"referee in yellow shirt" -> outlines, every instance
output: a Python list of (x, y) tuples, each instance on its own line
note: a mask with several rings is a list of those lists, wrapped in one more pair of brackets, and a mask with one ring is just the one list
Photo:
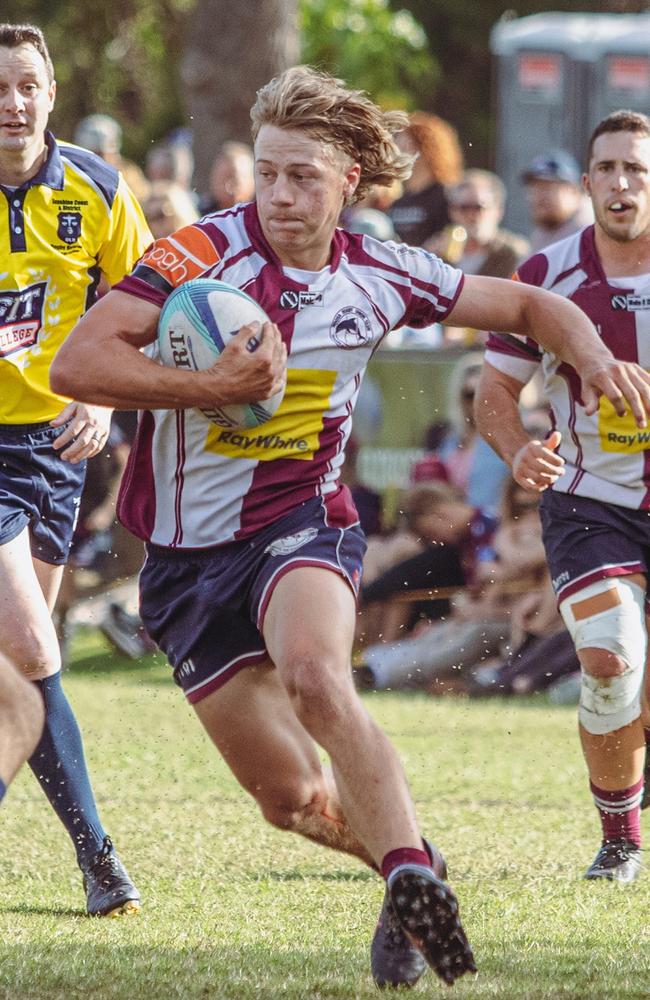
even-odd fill
[(51, 615), (70, 545), (84, 480), (86, 459), (99, 453), (107, 439), (111, 411), (62, 398), (49, 390), (49, 370), (53, 357), (80, 316), (91, 306), (102, 273), (111, 285), (128, 273), (151, 240), (142, 212), (121, 175), (96, 155), (56, 139), (46, 128), (56, 92), (52, 63), (41, 30), (31, 25), (0, 24), (0, 615), (0, 670), (18, 669), (41, 690), (45, 706), (45, 727), (29, 764), (73, 842), (82, 873), (88, 913), (98, 915), (137, 912), (140, 898), (101, 823), (88, 774), (78, 725), (61, 686), (61, 658)]

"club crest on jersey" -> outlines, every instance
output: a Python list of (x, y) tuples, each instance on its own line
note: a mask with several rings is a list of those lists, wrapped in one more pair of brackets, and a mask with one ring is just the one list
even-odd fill
[(300, 310), (308, 306), (323, 306), (323, 293), (319, 292), (287, 290), (283, 290), (280, 295), (279, 304), (281, 308), (289, 310)]
[(314, 539), (318, 533), (318, 529), (311, 527), (291, 535), (275, 540), (266, 547), (265, 552), (273, 556), (286, 555), (295, 551)]
[(81, 225), (82, 217), (80, 212), (72, 211), (60, 211), (58, 214), (58, 225), (57, 234), (60, 239), (67, 244), (74, 244), (79, 238), (81, 234)]
[(354, 306), (349, 306), (342, 309), (335, 315), (330, 328), (330, 338), (337, 346), (345, 350), (353, 350), (364, 346), (372, 341), (372, 329), (369, 318), (362, 310)]
[(611, 298), (611, 305), (614, 310), (637, 311), (650, 310), (650, 294), (630, 294), (614, 294)]
[(39, 282), (20, 290), (0, 290), (0, 357), (5, 358), (36, 343), (37, 338), (43, 322), (43, 312), (47, 282)]

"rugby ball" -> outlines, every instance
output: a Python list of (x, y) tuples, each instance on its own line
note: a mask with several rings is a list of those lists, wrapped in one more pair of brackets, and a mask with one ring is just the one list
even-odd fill
[[(161, 362), (166, 365), (193, 371), (203, 370), (213, 366), (229, 341), (243, 326), (256, 320), (262, 323), (269, 321), (266, 313), (252, 298), (238, 288), (214, 279), (198, 278), (185, 282), (171, 293), (162, 310), (158, 325), (158, 343)], [(282, 390), (269, 399), (245, 404), (230, 404), (217, 409), (199, 409), (208, 420), (223, 428), (254, 428), (268, 421), (278, 409), (284, 394)], [(256, 339), (251, 338), (249, 349), (254, 351), (258, 345)]]

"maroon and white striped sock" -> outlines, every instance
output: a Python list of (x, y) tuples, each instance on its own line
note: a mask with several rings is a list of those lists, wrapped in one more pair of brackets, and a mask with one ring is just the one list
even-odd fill
[(384, 857), (381, 864), (381, 874), (386, 881), (394, 869), (403, 865), (418, 865), (432, 870), (431, 862), (428, 851), (411, 848), (398, 848), (387, 853)]
[(637, 782), (628, 788), (622, 790), (610, 791), (598, 788), (594, 783), (590, 781), (590, 787), (596, 807), (599, 813), (603, 832), (603, 840), (607, 842), (620, 839), (628, 840), (640, 848), (641, 844), (640, 815), (640, 803), (643, 791), (644, 781), (642, 776)]

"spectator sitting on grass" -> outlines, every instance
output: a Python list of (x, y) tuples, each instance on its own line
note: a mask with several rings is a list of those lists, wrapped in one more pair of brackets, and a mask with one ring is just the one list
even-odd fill
[[(384, 641), (368, 647), (356, 675), (361, 686), (374, 688), (427, 687), (459, 670), (464, 671), (499, 653), (510, 637), (513, 596), (513, 583), (527, 581), (532, 588), (540, 588), (547, 575), (537, 508), (539, 497), (522, 489), (511, 479), (507, 484), (503, 500), (501, 525), (492, 538), (492, 548), (488, 550), (485, 536), (473, 550), (467, 544), (478, 539), (456, 534), (457, 558), (462, 561), (460, 543), (465, 542), (465, 557), (473, 555), (473, 565), (465, 563), (464, 578), (471, 587), (451, 600), (451, 619), (443, 622), (437, 621), (400, 641)], [(426, 564), (422, 556), (396, 567), (395, 575), (406, 580), (415, 564), (420, 574)], [(442, 504), (437, 517), (444, 510), (446, 519), (452, 515)], [(390, 611), (385, 611), (385, 619), (390, 622)], [(448, 526), (448, 539), (455, 536)], [(455, 520), (457, 532), (462, 521)], [(421, 574), (417, 579), (421, 585), (424, 579)], [(400, 610), (410, 606), (400, 603)], [(528, 601), (527, 592), (522, 599)]]
[[(439, 482), (420, 485), (407, 494), (404, 505), (410, 532), (404, 537), (396, 537), (393, 546), (393, 553), (410, 549), (413, 554), (394, 563), (377, 575), (371, 560), (375, 557), (374, 546), (364, 562), (364, 582), (360, 597), (362, 612), (360, 619), (362, 637), (367, 641), (392, 641), (411, 628), (422, 617), (432, 620), (446, 615), (450, 608), (448, 596), (436, 600), (434, 591), (439, 588), (459, 588), (474, 583), (478, 561), (493, 557), (491, 539), (496, 527), (496, 519), (472, 507), (449, 483)], [(412, 604), (399, 599), (411, 590), (426, 590), (432, 592), (431, 599)], [(366, 582), (366, 566), (369, 562), (368, 575), (370, 582)]]

